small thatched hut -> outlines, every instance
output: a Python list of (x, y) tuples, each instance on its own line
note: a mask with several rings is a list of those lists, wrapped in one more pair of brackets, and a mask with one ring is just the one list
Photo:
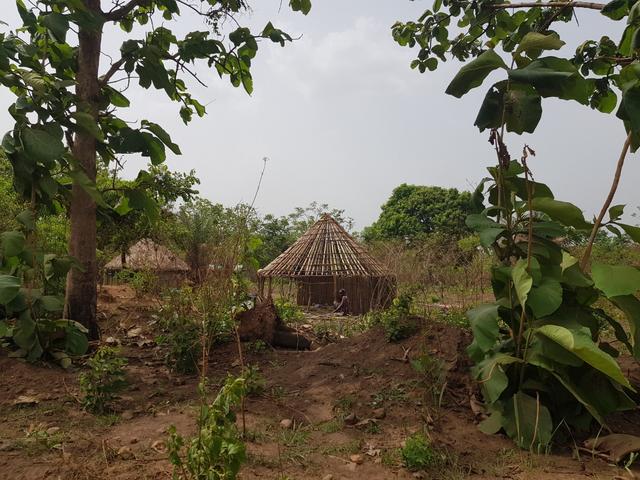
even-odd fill
[(131, 247), (125, 254), (116, 256), (106, 264), (105, 269), (107, 282), (110, 283), (118, 272), (124, 270), (135, 271), (145, 271), (150, 272), (157, 276), (160, 285), (173, 286), (179, 286), (186, 278), (190, 270), (188, 265), (174, 253), (164, 246), (156, 243), (150, 239), (142, 239)]
[(371, 309), (387, 306), (395, 295), (396, 282), (394, 276), (374, 258), (357, 242), (328, 214), (324, 214), (320, 219), (289, 248), (263, 269), (258, 271), (259, 286), (264, 297), (265, 282), (270, 296), (273, 278), (286, 278), (297, 285), (297, 304), (302, 305), (331, 305), (337, 299), (338, 291), (344, 287), (350, 300), (350, 311), (355, 314), (365, 313)]

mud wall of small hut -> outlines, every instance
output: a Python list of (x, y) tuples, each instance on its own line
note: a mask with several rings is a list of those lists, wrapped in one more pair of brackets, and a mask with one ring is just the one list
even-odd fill
[(350, 312), (357, 315), (365, 313), (372, 309), (388, 307), (395, 296), (396, 290), (395, 280), (391, 277), (307, 277), (303, 279), (297, 279), (297, 304), (303, 306), (309, 306), (317, 304), (324, 305), (332, 305), (337, 299), (339, 289), (344, 289), (350, 301)]

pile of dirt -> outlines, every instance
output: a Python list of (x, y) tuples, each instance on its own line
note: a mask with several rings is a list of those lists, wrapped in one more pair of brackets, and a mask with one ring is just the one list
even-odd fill
[(241, 312), (235, 317), (238, 324), (238, 333), (242, 341), (252, 341), (261, 340), (272, 346), (276, 347), (291, 348), (297, 350), (308, 350), (311, 346), (311, 341), (293, 329), (286, 326), (280, 318), (272, 299), (270, 298), (256, 304), (253, 308)]

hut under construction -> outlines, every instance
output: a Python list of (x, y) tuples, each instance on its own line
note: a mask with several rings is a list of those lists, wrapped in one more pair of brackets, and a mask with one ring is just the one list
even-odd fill
[(127, 252), (116, 256), (105, 265), (105, 283), (117, 283), (117, 273), (126, 270), (136, 272), (150, 272), (156, 276), (160, 285), (175, 287), (180, 286), (188, 276), (190, 269), (186, 263), (174, 253), (166, 247), (156, 243), (150, 239), (143, 239), (131, 246)]
[(285, 279), (295, 283), (297, 287), (297, 305), (308, 306), (317, 304), (324, 305), (332, 305), (337, 299), (339, 289), (345, 289), (350, 302), (350, 311), (354, 314), (361, 314), (373, 309), (389, 306), (395, 295), (396, 289), (396, 278), (379, 262), (374, 258), (328, 214), (323, 214), (319, 220), (290, 247), (267, 266), (257, 272), (261, 296), (265, 297), (265, 286), (270, 297), (272, 290), (272, 280), (276, 278)]

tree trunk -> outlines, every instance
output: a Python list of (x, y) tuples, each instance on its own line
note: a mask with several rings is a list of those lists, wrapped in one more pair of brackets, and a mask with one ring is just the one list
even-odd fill
[[(68, 318), (78, 321), (88, 329), (90, 339), (96, 339), (100, 336), (96, 318), (97, 288), (96, 235), (96, 204), (83, 188), (74, 181), (70, 209), (71, 230), (69, 246), (70, 255), (78, 259), (84, 270), (72, 269), (67, 279), (66, 301)], [(78, 111), (89, 113), (98, 119), (98, 98), (100, 87), (98, 78), (102, 33), (102, 25), (92, 27), (81, 26), (79, 32), (78, 72), (76, 82), (76, 92), (79, 102)], [(92, 181), (96, 181), (96, 139), (87, 132), (76, 132), (72, 152), (79, 166)], [(82, 0), (87, 9), (100, 15), (100, 0)]]

